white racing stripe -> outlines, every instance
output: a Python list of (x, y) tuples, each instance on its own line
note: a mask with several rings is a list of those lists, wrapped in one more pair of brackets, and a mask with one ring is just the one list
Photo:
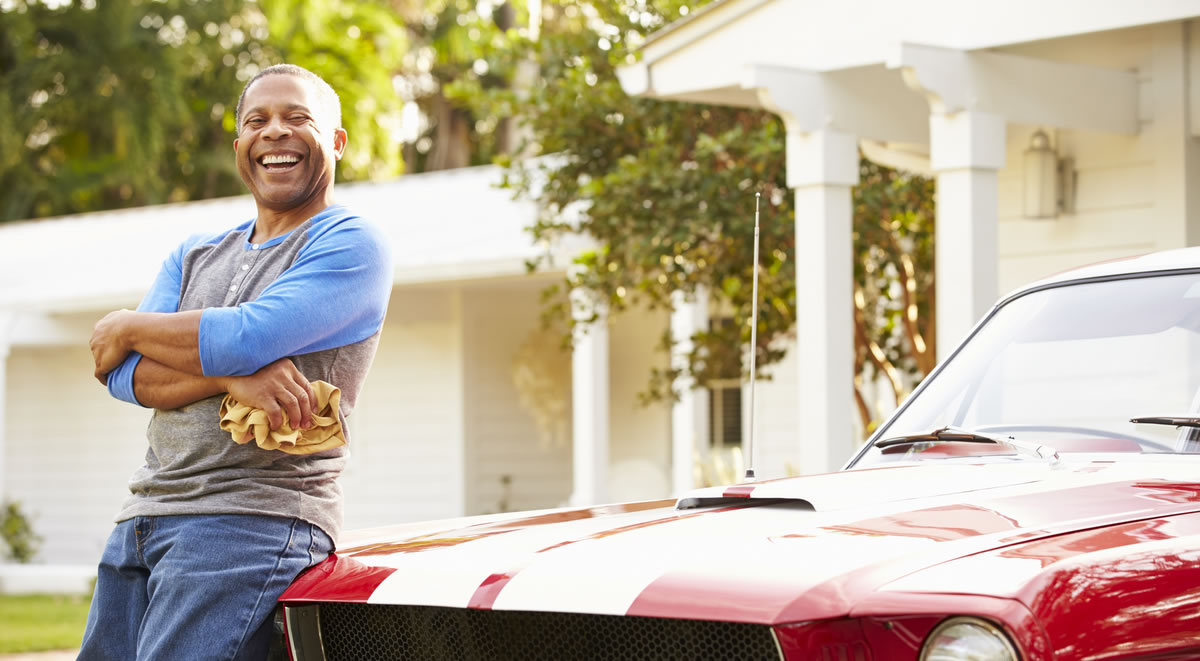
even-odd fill
[(668, 573), (717, 575), (723, 580), (744, 582), (749, 587), (784, 583), (797, 593), (871, 561), (926, 546), (935, 542), (918, 538), (853, 536), (785, 537), (845, 518), (804, 512), (783, 513), (765, 508), (748, 508), (740, 511), (712, 514), (582, 542), (547, 553), (513, 577), (495, 601), (495, 609), (526, 610), (549, 610), (623, 615), (650, 584)]
[(472, 558), (459, 558), (457, 562), (450, 553), (413, 553), (404, 555), (401, 561), (387, 563), (391, 565), (399, 565), (396, 572), (387, 577), (376, 589), (369, 599), (369, 603), (426, 605), (433, 606), (466, 607), (479, 584), (491, 574), (490, 568), (479, 567)]
[[(481, 537), (452, 546), (380, 556), (368, 556), (357, 558), (372, 565), (396, 568), (396, 572), (383, 581), (370, 598), (370, 603), (399, 603), (465, 607), (482, 583), (492, 575), (522, 569), (538, 551), (570, 539), (582, 538), (618, 525), (625, 525), (663, 517), (664, 510), (645, 511), (589, 518), (554, 524), (533, 526)], [(462, 530), (450, 534), (472, 534)], [(478, 532), (491, 531), (490, 526)], [(422, 541), (437, 541), (433, 538)]]

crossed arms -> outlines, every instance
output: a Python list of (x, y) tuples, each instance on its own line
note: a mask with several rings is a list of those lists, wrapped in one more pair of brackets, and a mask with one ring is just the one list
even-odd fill
[(192, 248), (213, 244), (219, 238), (192, 237), (170, 255), (137, 311), (121, 310), (108, 314), (96, 324), (90, 343), (95, 365), (95, 376), (119, 399), (144, 406), (170, 410), (226, 391), (241, 403), (267, 411), (272, 429), (282, 424), (282, 412), (303, 428), (310, 425), (315, 398), (307, 380), (288, 357), (349, 345), (369, 338), (381, 329), (392, 282), (391, 252), (385, 238), (373, 227), (347, 215), (325, 228), (298, 253), (293, 263), (253, 300), (230, 307), (212, 307), (180, 311), (184, 262)]
[(95, 377), (107, 386), (108, 374), (136, 350), (142, 357), (135, 367), (133, 381), (134, 393), (139, 403), (153, 408), (174, 409), (217, 394), (230, 393), (238, 402), (266, 411), (272, 430), (282, 425), (282, 412), (286, 412), (289, 421), (300, 421), (300, 428), (310, 428), (315, 399), (309, 383), (289, 359), (283, 358), (269, 364), (248, 376), (203, 376), (198, 339), (202, 310), (171, 313), (158, 313), (118, 310), (107, 315), (96, 324), (90, 342), (95, 364)]

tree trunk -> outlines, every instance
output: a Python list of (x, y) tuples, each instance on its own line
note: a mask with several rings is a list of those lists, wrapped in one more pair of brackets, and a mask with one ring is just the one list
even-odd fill
[(468, 118), (464, 112), (453, 107), (440, 92), (434, 99), (433, 103), (435, 110), (436, 126), (432, 150), (426, 163), (425, 171), (432, 171), (464, 167), (470, 164), (471, 145)]

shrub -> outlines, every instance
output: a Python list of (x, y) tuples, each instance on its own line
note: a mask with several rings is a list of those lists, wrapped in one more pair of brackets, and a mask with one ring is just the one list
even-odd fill
[(29, 519), (22, 510), (18, 502), (6, 501), (0, 507), (0, 536), (8, 548), (5, 555), (18, 563), (29, 563), (36, 554), (42, 538), (34, 533)]

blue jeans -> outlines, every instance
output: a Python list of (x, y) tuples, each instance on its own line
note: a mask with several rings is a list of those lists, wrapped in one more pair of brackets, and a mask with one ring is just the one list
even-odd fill
[(234, 514), (138, 517), (119, 523), (110, 537), (99, 564), (98, 575), (79, 660), (265, 659), (272, 635), (272, 615), (278, 598), (299, 573), (324, 559), (332, 551), (333, 542), (319, 527), (303, 521), (279, 517)]

